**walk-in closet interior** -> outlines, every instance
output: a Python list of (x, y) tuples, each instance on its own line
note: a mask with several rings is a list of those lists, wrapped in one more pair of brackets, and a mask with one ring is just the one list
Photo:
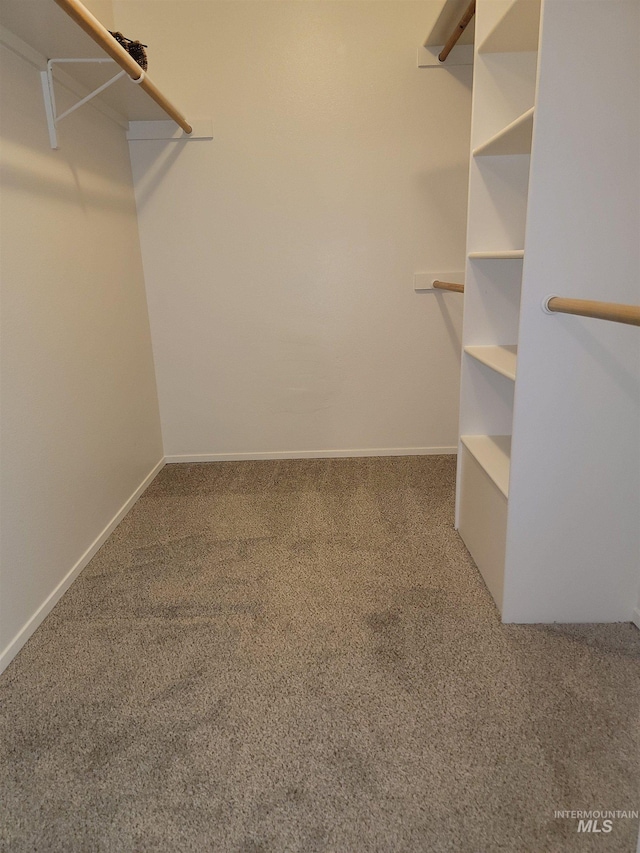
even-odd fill
[[(475, 600), (505, 647), (558, 622), (587, 655), (617, 655), (609, 671), (636, 677), (640, 611), (640, 4), (632, 0), (0, 0), (1, 124), (1, 467), (0, 664), (7, 686), (30, 647), (56, 655), (55, 619), (101, 587), (100, 560), (130, 548), (123, 538), (144, 515), (145, 572), (192, 554), (207, 524), (238, 562), (237, 542), (260, 549), (260, 571), (269, 572), (271, 526), (288, 517), (283, 495), (304, 493), (304, 524), (340, 528), (341, 547), (356, 528), (369, 532), (347, 551), (355, 567), (366, 552), (425, 541), (418, 550), (441, 567), (425, 568), (424, 583), (438, 576), (438, 614), (460, 595), (471, 609), (454, 620), (463, 634), (475, 623)], [(217, 840), (221, 850), (469, 850), (473, 849), (573, 850), (574, 836), (539, 835), (537, 846), (491, 847), (491, 836), (449, 836), (441, 807), (441, 847), (428, 835), (402, 838), (400, 817), (388, 846), (376, 835), (279, 838), (279, 842)], [(333, 477), (354, 499), (340, 512), (322, 491)], [(162, 587), (175, 590), (175, 614), (198, 583), (191, 574)], [(632, 808), (631, 802), (563, 802), (558, 786), (556, 808)], [(93, 847), (90, 833), (65, 848), (44, 834), (41, 849), (117, 849)], [(153, 588), (133, 558), (126, 567), (139, 596)], [(346, 569), (331, 601), (350, 601), (355, 588)], [(312, 547), (301, 532), (297, 558), (313, 575)], [(115, 32), (144, 45), (148, 67), (141, 65)], [(365, 623), (388, 638), (392, 610)], [(377, 496), (370, 505), (354, 479), (360, 470)], [(196, 504), (149, 510), (169, 494)], [(165, 849), (196, 849), (204, 835), (181, 848), (179, 832)], [(186, 527), (167, 544), (166, 530), (181, 517)], [(301, 609), (321, 608), (309, 591), (300, 594)], [(226, 496), (205, 519), (218, 482)], [(590, 657), (572, 660), (588, 683)], [(627, 698), (626, 719), (637, 721), (638, 703)], [(540, 809), (552, 802), (540, 781)]]

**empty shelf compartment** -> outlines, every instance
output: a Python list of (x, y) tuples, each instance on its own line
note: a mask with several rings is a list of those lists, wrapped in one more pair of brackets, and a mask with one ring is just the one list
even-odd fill
[(511, 435), (462, 435), (461, 441), (506, 498), (508, 496), (511, 444)]
[(540, 0), (514, 0), (478, 48), (478, 53), (502, 53), (536, 51), (538, 47), (540, 20)]
[(533, 106), (516, 119), (478, 147), (473, 150), (474, 157), (486, 156), (531, 154), (534, 113)]

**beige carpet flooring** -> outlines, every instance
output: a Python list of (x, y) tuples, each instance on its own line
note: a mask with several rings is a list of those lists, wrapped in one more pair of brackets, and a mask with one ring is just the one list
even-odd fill
[(577, 832), (578, 820), (554, 818), (554, 810), (635, 810), (640, 808), (640, 632), (630, 624), (603, 626), (505, 626), (453, 526), (454, 462), (452, 457), (399, 458), (250, 462), (167, 466), (0, 679), (0, 844), (2, 851), (115, 851), (202, 851), (250, 853), (494, 853), (564, 853), (568, 851), (634, 851), (638, 820), (618, 818), (609, 833)]

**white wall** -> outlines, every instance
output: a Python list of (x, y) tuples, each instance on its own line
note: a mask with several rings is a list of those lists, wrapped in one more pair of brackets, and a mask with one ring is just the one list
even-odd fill
[(60, 129), (61, 151), (50, 150), (38, 70), (1, 46), (2, 202), (0, 267), (2, 280), (1, 560), (0, 581), (0, 669), (11, 659), (82, 566), (95, 543), (163, 456), (128, 147), (122, 130), (87, 106), (65, 120)]
[(211, 459), (221, 456), (453, 449), (456, 443), (462, 298), (413, 293), (413, 272), (464, 269), (471, 69), (417, 69), (415, 56), (442, 4), (427, 2), (190, 2), (132, 2), (114, 3), (117, 28), (149, 45), (149, 75), (190, 118), (213, 118), (214, 141), (132, 142), (131, 149), (166, 454)]

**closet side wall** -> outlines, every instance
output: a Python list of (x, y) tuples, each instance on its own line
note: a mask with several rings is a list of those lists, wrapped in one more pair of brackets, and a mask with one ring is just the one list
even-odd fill
[(462, 297), (413, 292), (414, 272), (463, 270), (469, 145), (471, 67), (417, 69), (416, 53), (442, 4), (425, 2), (179, 2), (115, 2), (116, 26), (149, 44), (149, 73), (194, 119), (212, 117), (214, 139), (188, 142), (131, 142), (131, 149), (166, 453), (170, 459), (406, 452), (453, 452), (456, 446)]
[(1, 46), (2, 198), (1, 214), (2, 344), (1, 358), (2, 430), (0, 621), (0, 667), (8, 663), (86, 562), (91, 550), (163, 457), (157, 399), (128, 150), (123, 130), (86, 105), (60, 124), (60, 151), (50, 149), (38, 70)]

